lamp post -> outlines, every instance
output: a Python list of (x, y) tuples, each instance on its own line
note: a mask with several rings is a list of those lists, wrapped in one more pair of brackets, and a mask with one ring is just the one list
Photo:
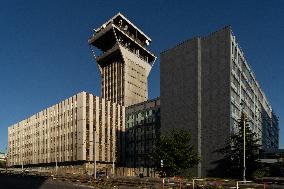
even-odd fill
[(57, 172), (55, 172), (57, 176), (58, 169), (57, 160), (57, 145), (56, 148), (55, 146), (56, 150), (55, 157), (56, 155), (55, 160), (55, 165), (56, 163), (55, 171)]
[(243, 181), (246, 181), (246, 160), (245, 162), (246, 156), (245, 150), (246, 146), (246, 128), (245, 130), (246, 126), (246, 113), (245, 115), (243, 106), (244, 104), (242, 102), (240, 104), (242, 108), (241, 113), (242, 111), (243, 121)]
[(4, 157), (5, 159), (5, 170), (7, 174), (8, 159), (8, 154), (9, 154), (7, 149), (7, 145), (6, 147), (6, 153)]
[(244, 128), (243, 135), (243, 181), (246, 181), (246, 160), (245, 162), (246, 156), (245, 148), (246, 146), (246, 116), (244, 112), (243, 114), (243, 118), (244, 116), (243, 123), (243, 128), (244, 126), (243, 130)]
[[(22, 134), (22, 145), (23, 143), (21, 150), (21, 160), (22, 172), (24, 172), (23, 163), (23, 150), (25, 147), (24, 143), (25, 145), (24, 141), (25, 143), (25, 137), (23, 132)], [(22, 131), (24, 130), (23, 128)]]
[(54, 146), (55, 144), (55, 173), (57, 176), (58, 170), (58, 155), (57, 146), (58, 148), (57, 144), (58, 146), (57, 141), (58, 138), (59, 146), (60, 148), (59, 135), (60, 137), (59, 128), (58, 122), (57, 125), (55, 128), (56, 128), (55, 137)]
[(94, 125), (93, 134), (93, 148), (94, 150), (93, 154), (94, 160), (94, 178), (96, 181), (96, 173), (97, 175), (96, 168), (96, 129)]
[(56, 165), (55, 169), (56, 173), (55, 171), (56, 176), (58, 171), (57, 158), (58, 158), (57, 151), (57, 141), (58, 129), (58, 125), (56, 128), (55, 144), (55, 165), (56, 163), (55, 167)]
[(113, 149), (113, 156), (112, 154), (113, 158), (112, 167), (113, 172), (112, 173), (114, 177), (115, 171), (115, 156), (114, 158), (115, 153)]

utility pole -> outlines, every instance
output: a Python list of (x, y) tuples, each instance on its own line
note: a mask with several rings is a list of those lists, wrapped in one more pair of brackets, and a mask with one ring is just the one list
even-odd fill
[(246, 181), (246, 160), (245, 162), (246, 156), (245, 148), (246, 146), (246, 115), (243, 111), (243, 128), (244, 126), (243, 130), (244, 128), (243, 135), (243, 181)]
[(241, 101), (240, 105), (242, 108), (241, 112), (243, 117), (243, 181), (246, 182), (246, 159), (245, 161), (246, 155), (245, 149), (246, 145), (246, 121), (247, 117), (244, 111), (244, 105)]
[[(23, 150), (25, 146), (24, 147), (24, 142), (25, 138), (24, 137), (24, 133), (22, 133), (22, 143), (23, 145), (21, 149), (21, 159), (22, 169), (22, 173), (24, 169), (23, 168)], [(23, 129), (22, 130), (23, 132)]]
[(94, 163), (94, 178), (96, 181), (96, 172), (97, 174), (96, 169), (96, 128), (94, 127), (96, 127), (94, 124), (93, 133), (93, 143), (94, 147), (93, 145), (94, 153), (93, 151)]
[[(55, 155), (56, 156), (55, 158), (56, 168), (55, 166), (56, 176), (57, 174), (58, 169), (57, 160), (57, 149)], [(55, 148), (57, 148), (56, 146)]]
[(56, 128), (55, 144), (55, 161), (56, 165), (55, 170), (57, 172), (55, 172), (57, 176), (58, 169), (57, 160), (57, 139), (58, 129), (58, 125)]
[(9, 154), (7, 149), (7, 145), (6, 147), (6, 151), (5, 158), (5, 168), (7, 174), (8, 159), (8, 154)]
[(113, 152), (112, 158), (113, 160), (112, 165), (113, 173), (113, 177), (115, 174), (115, 152), (116, 148), (115, 147), (116, 143), (115, 136), (117, 135), (114, 135), (113, 140)]

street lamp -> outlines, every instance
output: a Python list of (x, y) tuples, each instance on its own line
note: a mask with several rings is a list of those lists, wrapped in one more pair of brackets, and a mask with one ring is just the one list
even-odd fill
[(94, 153), (93, 151), (94, 165), (94, 178), (96, 181), (96, 172), (97, 174), (96, 169), (96, 126), (94, 126), (93, 131), (93, 145)]
[(246, 181), (246, 160), (245, 162), (246, 156), (245, 150), (246, 144), (246, 115), (247, 114), (243, 113), (244, 118), (243, 121), (244, 132), (243, 133), (243, 142), (244, 140), (243, 145), (243, 156), (244, 154), (243, 159), (243, 181)]
[(55, 144), (55, 161), (56, 165), (55, 170), (57, 172), (55, 172), (57, 176), (58, 170), (58, 165), (57, 162), (58, 164), (57, 160), (58, 156), (57, 151), (57, 136), (59, 136), (59, 131), (58, 133), (59, 128), (58, 130), (59, 126), (57, 125), (56, 129)]
[[(23, 143), (21, 150), (21, 159), (22, 169), (22, 173), (24, 171), (23, 164), (23, 149), (25, 149), (25, 133), (22, 133), (22, 145)], [(23, 128), (22, 131), (24, 130)]]
[(248, 120), (248, 116), (247, 115), (244, 111), (243, 105), (245, 105), (241, 102), (240, 104), (242, 108), (241, 113), (242, 111), (243, 121), (243, 180), (245, 183), (246, 179), (246, 125), (248, 122), (253, 123), (251, 120)]
[(8, 154), (9, 154), (7, 149), (7, 145), (6, 147), (6, 154), (4, 155), (5, 161), (5, 168), (7, 174), (8, 159)]
[(246, 157), (245, 149), (246, 145), (246, 131), (245, 133), (246, 129), (246, 114), (244, 112), (243, 103), (241, 102), (240, 104), (242, 108), (243, 124), (243, 181), (246, 181), (246, 163), (245, 158), (246, 160), (245, 156)]

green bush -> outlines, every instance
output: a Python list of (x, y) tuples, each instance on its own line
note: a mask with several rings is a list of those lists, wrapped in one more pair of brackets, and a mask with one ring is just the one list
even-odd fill
[(0, 161), (0, 168), (5, 168), (5, 162), (4, 161)]

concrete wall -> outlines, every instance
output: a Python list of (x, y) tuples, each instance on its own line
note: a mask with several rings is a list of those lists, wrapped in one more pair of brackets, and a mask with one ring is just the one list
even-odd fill
[[(8, 132), (9, 166), (17, 166), (23, 165), (32, 166), (37, 165), (42, 166), (55, 165), (56, 157), (58, 164), (63, 165), (75, 165), (82, 162), (93, 162), (95, 154), (98, 165), (106, 165), (114, 161), (119, 164), (123, 163), (124, 159), (125, 121), (125, 108), (122, 106), (92, 95), (85, 92), (81, 92), (24, 120), (9, 127)], [(94, 140), (96, 145), (96, 150), (94, 154)], [(93, 131), (95, 127), (95, 138)]]
[(230, 28), (227, 27), (216, 32), (206, 37), (202, 38), (202, 50), (201, 54), (202, 64), (201, 68), (202, 90), (201, 94), (202, 98), (201, 116), (202, 118), (202, 145), (202, 158), (201, 162), (202, 166), (202, 175), (210, 175), (209, 170), (215, 169), (216, 164), (214, 162), (223, 158), (222, 154), (215, 152), (226, 146), (226, 145), (230, 135), (230, 61)]
[(186, 41), (167, 51), (161, 53), (161, 129), (163, 133), (171, 128), (185, 128), (191, 131), (192, 137), (192, 143), (201, 158), (201, 161), (197, 168), (193, 170), (193, 174), (204, 176), (208, 174), (208, 171), (215, 167), (214, 162), (223, 157), (215, 151), (224, 146), (230, 134), (230, 28), (225, 28), (206, 37), (202, 38), (193, 38), (192, 40)]
[(277, 148), (278, 144), (278, 137), (277, 133), (278, 123), (272, 119), (272, 109), (258, 83), (255, 78), (255, 76), (244, 57), (243, 53), (239, 47), (233, 34), (230, 27), (225, 27), (204, 37), (199, 37), (182, 43), (171, 49), (161, 53), (161, 122), (162, 132), (170, 129), (184, 127), (189, 129), (192, 134), (192, 142), (196, 148), (201, 159), (198, 169), (198, 175), (203, 176), (213, 174), (215, 175), (221, 173), (215, 169), (219, 166), (218, 161), (222, 159), (223, 155), (217, 152), (226, 145), (231, 133), (237, 133), (237, 121), (240, 117), (241, 110), (246, 112), (251, 122), (251, 130), (256, 133), (261, 142), (265, 141), (262, 148)]
[(141, 59), (135, 54), (126, 48), (120, 45), (121, 52), (124, 60), (125, 70), (124, 74), (125, 84), (124, 92), (125, 104), (126, 107), (135, 104), (146, 101), (148, 98), (148, 75), (151, 69), (151, 65), (149, 64), (145, 61)]
[(80, 130), (83, 126), (83, 122), (80, 121), (83, 115), (82, 113), (81, 102), (79, 102), (80, 94), (77, 94), (61, 102), (43, 110), (13, 125), (8, 128), (8, 139), (9, 165), (34, 164), (55, 162), (56, 152), (57, 152), (57, 161), (75, 161), (83, 159), (83, 149), (78, 147), (79, 141), (78, 139), (83, 136)]
[[(198, 150), (198, 78), (197, 71), (198, 73), (198, 46), (200, 46), (198, 37), (193, 39), (186, 41), (167, 51), (161, 53), (161, 62), (160, 66), (161, 74), (161, 83), (160, 87), (161, 95), (161, 132), (163, 133), (167, 132), (173, 128), (182, 128), (186, 129), (190, 131), (192, 136), (192, 140), (191, 141), (196, 151)], [(197, 170), (194, 170), (195, 174), (197, 174)]]

